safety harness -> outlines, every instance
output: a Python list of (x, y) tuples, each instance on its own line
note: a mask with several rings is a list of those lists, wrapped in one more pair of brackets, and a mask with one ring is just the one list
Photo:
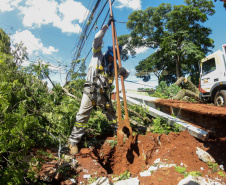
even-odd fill
[[(93, 96), (97, 93), (99, 93), (102, 94), (105, 98), (106, 100), (105, 105), (103, 111), (103, 113), (106, 113), (107, 109), (109, 109), (115, 114), (116, 112), (112, 104), (111, 99), (111, 87), (113, 82), (114, 76), (113, 78), (113, 73), (109, 72), (105, 72), (105, 60), (104, 56), (102, 60), (100, 66), (97, 66), (97, 74), (93, 82), (87, 81), (86, 82), (84, 86), (85, 87), (89, 87), (90, 90), (88, 92), (84, 87), (83, 93), (84, 93), (88, 96), (92, 103), (93, 108), (96, 110), (97, 110), (97, 97)], [(103, 88), (97, 84), (97, 81), (100, 80), (100, 75), (103, 75), (108, 78), (108, 82), (109, 86), (105, 88), (105, 87)], [(109, 96), (108, 94), (107, 92), (109, 92)]]

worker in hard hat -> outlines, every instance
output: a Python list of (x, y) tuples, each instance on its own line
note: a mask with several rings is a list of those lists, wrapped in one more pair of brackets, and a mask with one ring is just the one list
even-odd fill
[[(89, 67), (85, 82), (84, 87), (83, 95), (79, 111), (76, 116), (76, 122), (69, 137), (70, 146), (69, 144), (70, 154), (74, 155), (78, 153), (78, 149), (77, 145), (80, 141), (85, 132), (93, 108), (96, 109), (96, 106), (101, 107), (104, 111), (110, 124), (117, 124), (116, 122), (117, 116), (115, 115), (115, 111), (111, 103), (111, 98), (107, 94), (108, 91), (111, 91), (111, 85), (114, 79), (114, 62), (113, 47), (109, 47), (104, 55), (101, 50), (102, 42), (104, 36), (106, 32), (112, 21), (114, 21), (113, 17), (109, 17), (108, 25), (104, 25), (100, 30), (95, 36), (92, 47), (93, 52), (91, 61)], [(129, 74), (129, 71), (122, 67), (118, 68), (118, 72), (119, 76), (124, 76), (122, 77), (127, 78)]]

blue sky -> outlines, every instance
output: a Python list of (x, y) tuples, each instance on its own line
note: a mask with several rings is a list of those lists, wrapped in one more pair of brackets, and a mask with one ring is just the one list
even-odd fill
[[(0, 27), (8, 34), (9, 34), (13, 43), (19, 43), (21, 40), (27, 48), (29, 55), (29, 60), (23, 64), (27, 66), (30, 62), (34, 62), (39, 58), (45, 62), (51, 64), (51, 69), (56, 73), (51, 75), (51, 78), (63, 85), (65, 82), (65, 69), (68, 70), (71, 62), (74, 57), (74, 51), (79, 37), (82, 33), (82, 28), (87, 21), (87, 18), (90, 13), (90, 7), (97, 1), (91, 0), (0, 0)], [(160, 1), (152, 0), (115, 0), (113, 7), (113, 11), (116, 22), (117, 21), (127, 22), (129, 14), (136, 10), (144, 10), (150, 6), (158, 6), (162, 3), (169, 3), (173, 5), (183, 4), (183, 0), (164, 0)], [(212, 52), (222, 48), (220, 47), (226, 43), (226, 39), (225, 35), (226, 31), (226, 11), (223, 6), (222, 2), (218, 1), (214, 2), (216, 12), (214, 16), (210, 17), (205, 26), (210, 27), (212, 30), (211, 38), (215, 40), (215, 47)], [(138, 65), (139, 61), (145, 58), (155, 51), (154, 50), (145, 48), (137, 48), (137, 54), (135, 58), (131, 58), (127, 61), (122, 63), (122, 66), (128, 69), (131, 73), (128, 80), (140, 83), (141, 79), (135, 78), (135, 66)], [(98, 29), (92, 31), (87, 41), (81, 54), (81, 58), (85, 57), (90, 49), (95, 34), (100, 28), (105, 17), (109, 5), (107, 5), (97, 22)], [(126, 29), (126, 25), (122, 23), (116, 23), (117, 36), (127, 34), (130, 31)], [(108, 45), (112, 45), (111, 29), (108, 30), (104, 38), (103, 52), (105, 52)], [(153, 75), (152, 80), (146, 84), (152, 86), (157, 86), (156, 79)], [(86, 61), (86, 65), (88, 66), (91, 58), (90, 54)], [(99, 7), (102, 7), (106, 0), (102, 0)], [(98, 14), (101, 9), (97, 9)], [(60, 62), (62, 66), (58, 66)]]

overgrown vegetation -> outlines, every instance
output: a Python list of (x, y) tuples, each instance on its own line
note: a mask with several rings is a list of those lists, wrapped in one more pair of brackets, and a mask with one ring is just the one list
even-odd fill
[[(26, 161), (26, 156), (32, 154), (31, 149), (37, 146), (39, 148), (50, 146), (58, 148), (60, 141), (61, 145), (66, 142), (71, 131), (75, 121), (75, 116), (79, 109), (84, 80), (78, 78), (80, 74), (73, 74), (73, 80), (64, 87), (72, 95), (76, 98), (67, 95), (63, 89), (59, 84), (53, 82), (53, 87), (50, 91), (43, 79), (48, 77), (50, 72), (47, 65), (40, 61), (25, 68), (20, 65), (27, 58), (27, 54), (22, 44), (17, 46), (15, 51), (11, 51), (9, 38), (0, 28), (0, 116), (0, 175), (1, 183), (6, 184), (24, 184), (36, 181), (37, 173), (42, 162), (43, 154), (40, 158), (32, 158), (33, 162), (40, 164), (34, 168), (29, 168), (29, 161)], [(97, 112), (90, 117), (89, 127), (96, 130), (95, 134), (102, 132), (106, 120), (101, 113)]]
[(151, 132), (156, 133), (163, 134), (163, 133), (167, 135), (168, 134), (171, 132), (175, 132), (176, 133), (180, 132), (179, 125), (170, 126), (165, 120), (158, 117), (154, 119), (153, 118), (153, 122), (152, 126), (150, 130)]
[(166, 99), (171, 98), (175, 96), (181, 89), (182, 88), (178, 86), (174, 84), (173, 84), (169, 86), (167, 84), (165, 81), (162, 81), (156, 89), (156, 91), (150, 96)]
[[(62, 142), (66, 142), (67, 138), (74, 123), (75, 118), (75, 114), (78, 110), (79, 102), (72, 98), (64, 94), (61, 87), (55, 83), (55, 87), (50, 91), (47, 86), (47, 83), (43, 82), (44, 74), (48, 75), (48, 66), (40, 63), (37, 65), (32, 65), (28, 68), (24, 68), (20, 65), (27, 56), (26, 52), (20, 44), (15, 52), (11, 52), (7, 47), (9, 44), (9, 40), (8, 36), (1, 32), (0, 75), (0, 142), (0, 176), (2, 180), (2, 183), (23, 184), (25, 180), (29, 181), (26, 176), (27, 162), (24, 162), (24, 156), (27, 155), (34, 146), (44, 147), (47, 146), (52, 146), (56, 147), (59, 145), (59, 141), (50, 135), (50, 133)], [(76, 95), (81, 97), (81, 85), (84, 80), (78, 80), (67, 86), (74, 85), (79, 93)]]

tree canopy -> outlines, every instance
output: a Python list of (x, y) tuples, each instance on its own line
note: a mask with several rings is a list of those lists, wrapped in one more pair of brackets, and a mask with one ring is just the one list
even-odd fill
[(124, 46), (123, 58), (128, 60), (128, 53), (129, 51), (133, 57), (136, 53), (134, 48), (144, 46), (158, 50), (144, 60), (140, 62), (138, 66), (136, 66), (137, 76), (142, 78), (144, 77), (143, 73), (153, 72), (157, 75), (159, 79), (164, 79), (163, 73), (169, 82), (174, 81), (184, 74), (190, 74), (193, 80), (197, 81), (199, 68), (198, 67), (198, 61), (206, 55), (214, 46), (214, 41), (210, 39), (211, 29), (206, 27), (203, 24), (209, 19), (207, 18), (215, 13), (213, 2), (210, 0), (185, 0), (185, 5), (180, 5), (162, 4), (157, 7), (149, 7), (143, 11), (141, 10), (135, 11), (128, 16), (127, 28), (132, 32), (127, 35), (123, 35), (119, 37), (119, 43)]

